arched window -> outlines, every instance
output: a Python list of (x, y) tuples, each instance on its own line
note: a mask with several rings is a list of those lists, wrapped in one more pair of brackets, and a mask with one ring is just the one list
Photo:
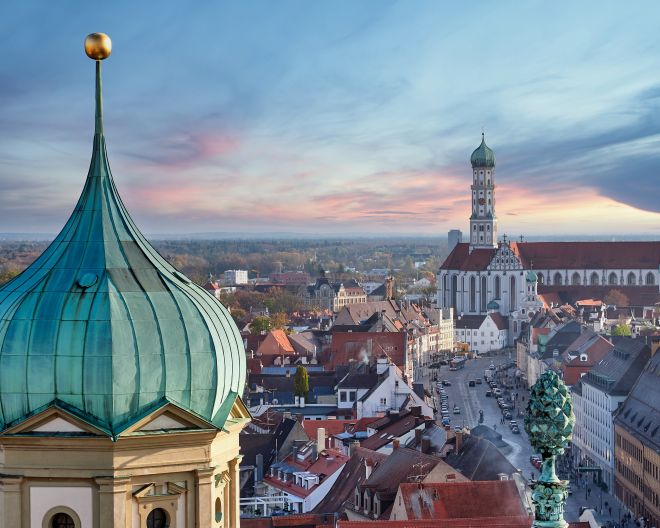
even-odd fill
[(553, 283), (555, 285), (562, 285), (562, 277), (561, 273), (558, 272), (554, 274)]
[(627, 284), (632, 286), (636, 285), (636, 277), (634, 273), (632, 272), (630, 272), (627, 277)]
[(456, 311), (457, 307), (457, 276), (453, 275), (451, 279), (451, 305)]
[(510, 281), (510, 311), (514, 311), (516, 308), (517, 304), (517, 300), (516, 281), (514, 276), (511, 276)]
[(215, 502), (215, 521), (217, 522), (221, 522), (223, 517), (222, 507), (222, 503), (220, 498), (218, 497)]
[(618, 283), (617, 277), (616, 273), (612, 272), (611, 272), (608, 277), (608, 284), (611, 285), (617, 285)]
[(469, 302), (469, 308), (470, 312), (474, 312), (476, 308), (476, 278), (473, 276), (470, 277)]
[(497, 299), (501, 299), (501, 285), (500, 278), (499, 276), (495, 276), (495, 298)]
[(542, 273), (537, 273), (538, 284), (544, 284), (544, 277)]
[(57, 513), (52, 517), (50, 525), (51, 528), (76, 528), (75, 523), (72, 517), (66, 513), (59, 512), (61, 513)]
[(485, 276), (484, 275), (481, 279), (481, 290), (480, 294), (481, 300), (481, 312), (486, 312), (487, 300), (487, 280)]
[(147, 528), (169, 528), (169, 520), (166, 511), (161, 508), (156, 508), (150, 512), (147, 518)]
[(590, 280), (590, 284), (594, 286), (600, 285), (599, 284), (599, 277), (597, 273), (595, 272), (594, 271), (591, 275)]
[(571, 284), (574, 285), (581, 285), (581, 278), (579, 273), (578, 272), (574, 272), (572, 275), (571, 280)]
[(646, 285), (653, 285), (655, 284), (655, 280), (654, 276), (652, 272), (648, 272), (646, 276), (645, 281)]

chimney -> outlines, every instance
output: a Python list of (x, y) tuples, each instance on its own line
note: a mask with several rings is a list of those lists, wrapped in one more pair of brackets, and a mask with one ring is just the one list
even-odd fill
[(355, 454), (357, 449), (360, 445), (360, 444), (359, 440), (351, 440), (349, 443), (349, 457), (351, 457)]
[(462, 446), (464, 434), (462, 430), (460, 432), (456, 432), (455, 435), (455, 451), (458, 455), (459, 454)]
[(431, 443), (430, 438), (426, 437), (421, 439), (421, 452), (424, 454), (429, 454), (431, 450)]
[(386, 296), (386, 300), (392, 300), (394, 296), (393, 293), (393, 281), (394, 281), (393, 277), (389, 276), (386, 280), (385, 282)]
[(326, 447), (326, 436), (325, 434), (326, 432), (325, 428), (322, 427), (317, 429), (317, 444), (318, 450), (319, 452), (325, 449)]
[(400, 445), (400, 443), (399, 439), (395, 438), (392, 442), (393, 450), (399, 449)]
[(422, 440), (422, 436), (423, 432), (421, 429), (416, 429), (414, 430), (415, 436), (415, 440), (417, 444), (420, 444)]
[(290, 378), (291, 375), (290, 370), (291, 369), (287, 369), (286, 372), (286, 377), (289, 378)]
[(365, 480), (369, 478), (373, 470), (373, 462), (372, 460), (367, 458), (364, 462), (365, 466)]
[(299, 406), (302, 408), (306, 407), (305, 406), (305, 397), (304, 395), (299, 397)]
[(294, 463), (297, 459), (298, 451), (299, 451), (299, 447), (298, 446), (294, 444), (292, 447), (292, 456)]
[(255, 461), (256, 466), (254, 472), (254, 476), (255, 484), (262, 481), (263, 479), (263, 455), (260, 453), (256, 455), (256, 463)]

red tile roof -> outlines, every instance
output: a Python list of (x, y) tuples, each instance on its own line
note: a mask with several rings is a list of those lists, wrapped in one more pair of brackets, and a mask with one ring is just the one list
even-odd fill
[(325, 420), (304, 420), (302, 423), (303, 429), (310, 439), (316, 439), (320, 427), (325, 429), (326, 444), (332, 435), (338, 434), (344, 432), (346, 424), (355, 424), (355, 420), (327, 419)]
[[(350, 459), (338, 451), (329, 449), (324, 449), (319, 455), (316, 461), (307, 461), (301, 462), (293, 459), (293, 454), (286, 457), (283, 462), (287, 465), (302, 471), (306, 471), (323, 477), (321, 481), (342, 468), (342, 466)], [(272, 486), (286, 491), (298, 497), (306, 497), (319, 487), (320, 484), (316, 485), (309, 489), (306, 489), (293, 483), (292, 480), (285, 482), (266, 474), (263, 481)]]
[(525, 268), (546, 269), (656, 269), (660, 261), (660, 241), (620, 241), (616, 242), (535, 242), (511, 243), (512, 249), (519, 254)]
[[(660, 261), (660, 241), (628, 241), (620, 242), (510, 242), (510, 248), (520, 259), (524, 268), (541, 270), (550, 269), (656, 269)], [(459, 243), (453, 250), (442, 265), (441, 269), (451, 270), (472, 271), (485, 270), (496, 253), (497, 249), (476, 249), (469, 253), (469, 243)]]
[(295, 351), (285, 332), (280, 329), (276, 329), (269, 332), (259, 346), (257, 350), (257, 355), (281, 355), (279, 354), (295, 355)]
[(557, 306), (565, 303), (574, 304), (578, 301), (586, 298), (597, 299), (605, 299), (610, 292), (616, 291), (622, 293), (627, 299), (626, 306), (652, 306), (660, 300), (660, 293), (657, 285), (649, 286), (625, 286), (603, 285), (599, 286), (557, 285), (539, 285), (537, 292), (545, 298), (544, 303), (551, 299)]
[(496, 248), (482, 249), (476, 249), (469, 253), (469, 243), (459, 243), (454, 248), (442, 265), (441, 269), (451, 270), (474, 271), (485, 270), (497, 252)]
[(296, 515), (279, 516), (263, 518), (241, 518), (241, 528), (334, 528), (334, 514), (298, 514)]
[(440, 483), (402, 483), (399, 487), (399, 495), (403, 500), (407, 519), (450, 519), (492, 517), (522, 517), (528, 515), (524, 506), (516, 484), (513, 480), (498, 481), (487, 481)]
[(530, 528), (532, 524), (528, 516), (521, 517), (497, 518), (473, 518), (434, 520), (385, 520), (363, 521), (338, 521), (337, 528)]

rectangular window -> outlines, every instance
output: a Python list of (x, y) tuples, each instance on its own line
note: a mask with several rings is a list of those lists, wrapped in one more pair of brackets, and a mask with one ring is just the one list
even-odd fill
[(349, 394), (349, 401), (352, 402), (356, 401), (356, 391), (350, 391)]
[(340, 391), (339, 396), (340, 394), (340, 402), (346, 402), (347, 400), (347, 396), (345, 391)]

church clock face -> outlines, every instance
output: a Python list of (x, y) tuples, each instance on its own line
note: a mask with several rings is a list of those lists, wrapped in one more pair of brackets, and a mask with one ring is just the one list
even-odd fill
[(485, 198), (481, 197), (478, 201), (479, 205), (485, 205), (486, 201)]

